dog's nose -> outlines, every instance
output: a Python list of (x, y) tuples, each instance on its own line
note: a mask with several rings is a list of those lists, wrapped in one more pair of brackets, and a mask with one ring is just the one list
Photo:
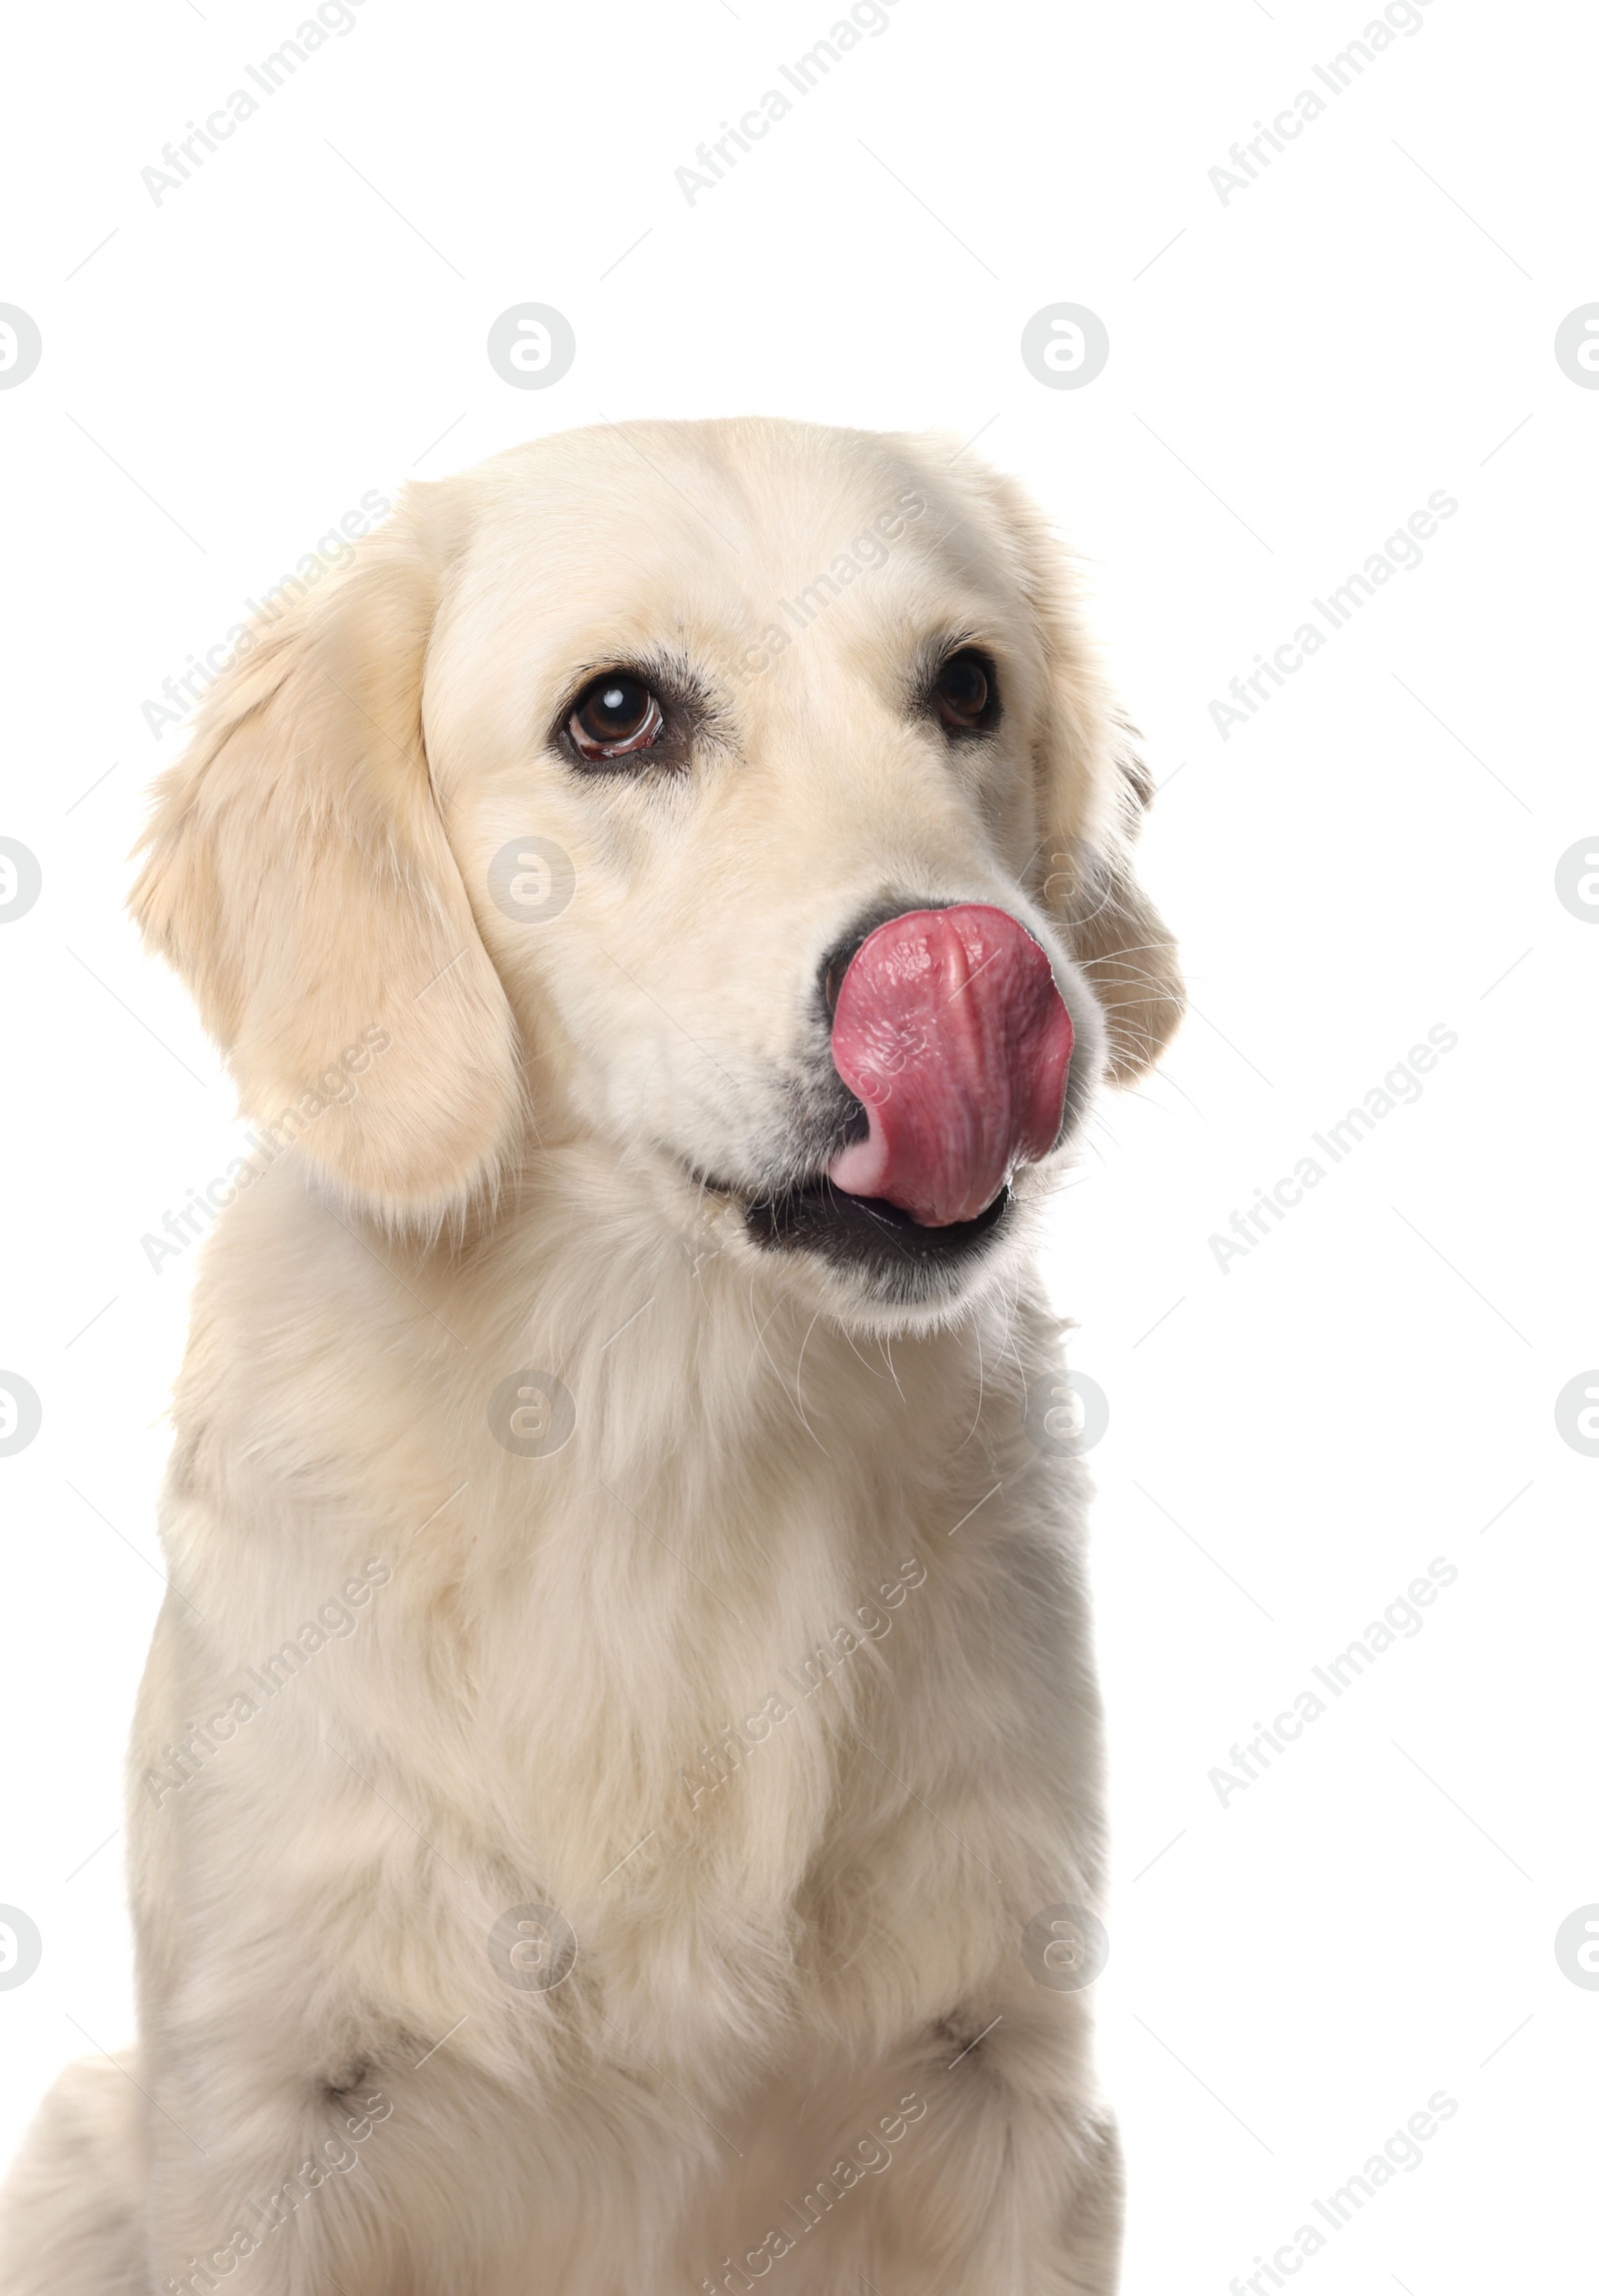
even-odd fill
[(1019, 1164), (1047, 1155), (1059, 1136), (1074, 1032), (1046, 953), (1017, 920), (998, 908), (972, 904), (895, 915), (830, 961), (824, 985), (832, 1011), (830, 1049), (835, 1070), (867, 1110), (868, 1136), (845, 1147), (828, 1166), (828, 1177), (844, 1192), (891, 1202), (922, 1225), (943, 1226), (974, 1218), (998, 1196)]

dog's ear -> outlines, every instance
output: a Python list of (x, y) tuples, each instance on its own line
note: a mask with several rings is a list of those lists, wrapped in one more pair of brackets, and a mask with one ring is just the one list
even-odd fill
[[(1077, 703), (1060, 712), (1055, 738), (1040, 761), (1042, 838), (1040, 891), (1045, 905), (1057, 919), (1105, 1014), (1107, 1075), (1111, 1084), (1129, 1084), (1153, 1066), (1181, 1021), (1186, 1000), (1174, 939), (1135, 876), (1133, 846), (1154, 789), (1131, 730), (1100, 694), (1084, 717)], [(1075, 685), (1078, 677), (1068, 670), (1063, 683)]]
[(518, 1136), (520, 1067), (511, 1010), (475, 924), (433, 789), (422, 733), (422, 675), (440, 588), (463, 538), (451, 495), (415, 489), (391, 521), (359, 545), (352, 561), (273, 618), (256, 621), (235, 663), (207, 695), (188, 754), (158, 784), (145, 865), (129, 903), (145, 936), (183, 975), (236, 1077), (243, 1107), (281, 1148), (285, 1135), (389, 1219), (439, 1222), (492, 1183)]
[(1035, 623), (1044, 658), (1047, 692), (1034, 758), (1038, 836), (1029, 885), (1058, 924), (1105, 1012), (1107, 1076), (1113, 1084), (1129, 1084), (1152, 1066), (1179, 1024), (1185, 997), (1173, 938), (1136, 880), (1133, 848), (1154, 789), (1130, 728), (1113, 705), (1100, 666), (1084, 636), (1067, 561), (1041, 513), (1009, 477), (963, 461), (950, 475), (982, 502), (990, 544), (997, 534), (1000, 553)]

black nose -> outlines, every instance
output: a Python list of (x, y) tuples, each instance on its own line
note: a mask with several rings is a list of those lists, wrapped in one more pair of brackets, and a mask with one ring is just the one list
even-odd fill
[(842, 982), (849, 965), (868, 936), (861, 932), (829, 953), (823, 964), (821, 982), (823, 1000), (829, 1018), (835, 1013)]

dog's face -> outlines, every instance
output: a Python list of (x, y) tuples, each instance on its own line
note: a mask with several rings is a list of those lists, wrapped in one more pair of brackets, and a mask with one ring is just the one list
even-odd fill
[(1145, 790), (1086, 653), (1038, 523), (1006, 485), (923, 443), (766, 421), (570, 433), (413, 496), (346, 574), (266, 628), (207, 704), (194, 750), (166, 786), (135, 908), (147, 930), (187, 971), (259, 1119), (285, 1118), (344, 1046), (375, 1030), (390, 1040), (352, 1098), (304, 1127), (307, 1151), (394, 1218), (440, 1219), (549, 1145), (581, 1141), (656, 1175), (664, 1208), (798, 1283), (832, 1313), (888, 1320), (943, 1314), (1002, 1267), (1022, 1203), (1066, 1152), (1098, 1074), (1134, 1075), (1154, 1057), (1180, 1011), (1170, 943), (1129, 875), (1130, 830)]

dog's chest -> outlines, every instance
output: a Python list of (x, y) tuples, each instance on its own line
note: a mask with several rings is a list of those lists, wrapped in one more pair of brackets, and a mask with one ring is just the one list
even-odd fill
[(710, 1990), (769, 1991), (799, 1946), (807, 1883), (839, 1822), (845, 1783), (883, 1705), (897, 1705), (926, 1645), (935, 1610), (945, 1601), (913, 1522), (862, 1513), (819, 1473), (773, 1490), (759, 1513), (731, 1507), (715, 1541), (691, 1520), (646, 1529), (620, 1506), (547, 1547), (521, 1584), (504, 1585), (478, 1657), (474, 1734), (465, 1769), (478, 1783), (481, 1823), (534, 1902), (551, 1903), (618, 1968), (636, 1970), (643, 1959)]

